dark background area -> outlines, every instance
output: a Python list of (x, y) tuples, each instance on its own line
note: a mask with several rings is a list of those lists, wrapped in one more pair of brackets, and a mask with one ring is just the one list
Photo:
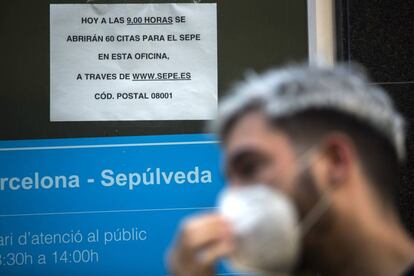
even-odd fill
[(403, 113), (408, 122), (407, 134), (407, 141), (408, 158), (402, 174), (402, 180), (399, 184), (396, 180), (396, 199), (404, 222), (409, 230), (414, 234), (414, 189), (413, 185), (414, 171), (414, 40), (414, 1), (400, 0), (372, 0), (368, 1), (350, 0), (336, 0), (337, 13), (338, 55), (339, 60), (345, 62), (356, 62), (364, 65), (371, 77), (373, 83), (383, 86), (390, 94), (399, 110)]
[[(154, 3), (173, 2), (192, 3), (192, 1), (80, 1), (19, 0), (2, 3), (0, 22), (1, 41), (0, 48), (2, 53), (0, 106), (1, 116), (0, 140), (52, 138), (88, 137), (144, 135), (201, 133), (205, 131), (205, 121), (131, 121), (91, 122), (49, 122), (49, 3)], [(227, 0), (218, 2), (218, 59), (219, 99), (234, 81), (241, 78), (249, 68), (259, 72), (272, 66), (284, 64), (288, 62), (304, 62), (307, 58), (307, 27), (306, 0), (261, 0), (259, 5), (250, 0)]]

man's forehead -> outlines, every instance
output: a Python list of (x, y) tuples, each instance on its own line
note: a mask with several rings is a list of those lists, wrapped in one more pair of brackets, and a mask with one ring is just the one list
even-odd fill
[(248, 136), (257, 135), (262, 135), (269, 134), (272, 130), (270, 125), (267, 120), (265, 115), (260, 111), (251, 111), (246, 113), (239, 117), (232, 127), (227, 136), (226, 141), (230, 142), (235, 139), (237, 139)]
[(273, 127), (269, 121), (263, 113), (259, 111), (252, 111), (245, 114), (241, 117), (235, 122), (227, 136), (225, 143), (225, 147), (227, 152), (231, 152), (240, 148), (249, 147), (263, 147), (270, 146), (269, 143), (273, 144), (275, 147), (274, 143), (279, 143), (279, 140), (286, 140), (287, 138), (283, 131), (275, 127)]

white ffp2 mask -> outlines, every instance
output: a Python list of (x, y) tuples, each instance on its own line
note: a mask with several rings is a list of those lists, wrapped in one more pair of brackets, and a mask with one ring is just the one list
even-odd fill
[(298, 216), (295, 208), (289, 198), (283, 194), (272, 189), (264, 185), (251, 185), (238, 188), (230, 188), (223, 191), (219, 198), (219, 212), (231, 223), (236, 239), (236, 247), (234, 252), (229, 258), (232, 266), (237, 269), (242, 271), (268, 274), (278, 272), (289, 272), (295, 266), (300, 250), (300, 230), (298, 226)]
[(301, 252), (301, 242), (303, 238), (328, 209), (331, 203), (330, 198), (330, 190), (324, 193), (319, 200), (300, 222), (298, 214), (293, 202), (288, 196), (263, 184), (257, 184), (234, 188), (225, 189), (219, 197), (219, 212), (231, 223), (236, 239), (236, 249), (230, 257), (230, 261), (235, 268), (243, 271), (260, 273), (266, 275), (285, 274), (292, 271), (297, 263)]

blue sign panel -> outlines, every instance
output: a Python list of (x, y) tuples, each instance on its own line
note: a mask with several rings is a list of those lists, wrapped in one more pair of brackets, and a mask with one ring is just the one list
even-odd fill
[(111, 274), (116, 273), (142, 275), (168, 275), (165, 265), (165, 255), (181, 219), (191, 213), (212, 211), (216, 195), (224, 184), (219, 168), (219, 143), (210, 135), (175, 135), (171, 136), (66, 139), (20, 141), (0, 141), (0, 275), (25, 274), (68, 274)]

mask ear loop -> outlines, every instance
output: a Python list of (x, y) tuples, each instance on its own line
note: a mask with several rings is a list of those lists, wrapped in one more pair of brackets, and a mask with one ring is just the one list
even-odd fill
[[(323, 193), (321, 197), (318, 201), (306, 215), (297, 225), (299, 232), (302, 237), (307, 234), (310, 230), (330, 207), (332, 202), (330, 196), (333, 189), (332, 187), (329, 187), (328, 190)], [(318, 156), (317, 160), (311, 160), (315, 158), (313, 155), (319, 146), (317, 145), (307, 150), (303, 155), (303, 161), (310, 160), (311, 165), (308, 167), (312, 169), (313, 165), (323, 156)], [(303, 172), (307, 168), (303, 165), (296, 175), (296, 176)]]
[(331, 202), (330, 191), (331, 189), (327, 190), (329, 191), (324, 192), (319, 201), (314, 205), (312, 209), (299, 224), (298, 226), (300, 231), (301, 237), (305, 236), (310, 230), (324, 214), (329, 208), (331, 206), (332, 200)]

